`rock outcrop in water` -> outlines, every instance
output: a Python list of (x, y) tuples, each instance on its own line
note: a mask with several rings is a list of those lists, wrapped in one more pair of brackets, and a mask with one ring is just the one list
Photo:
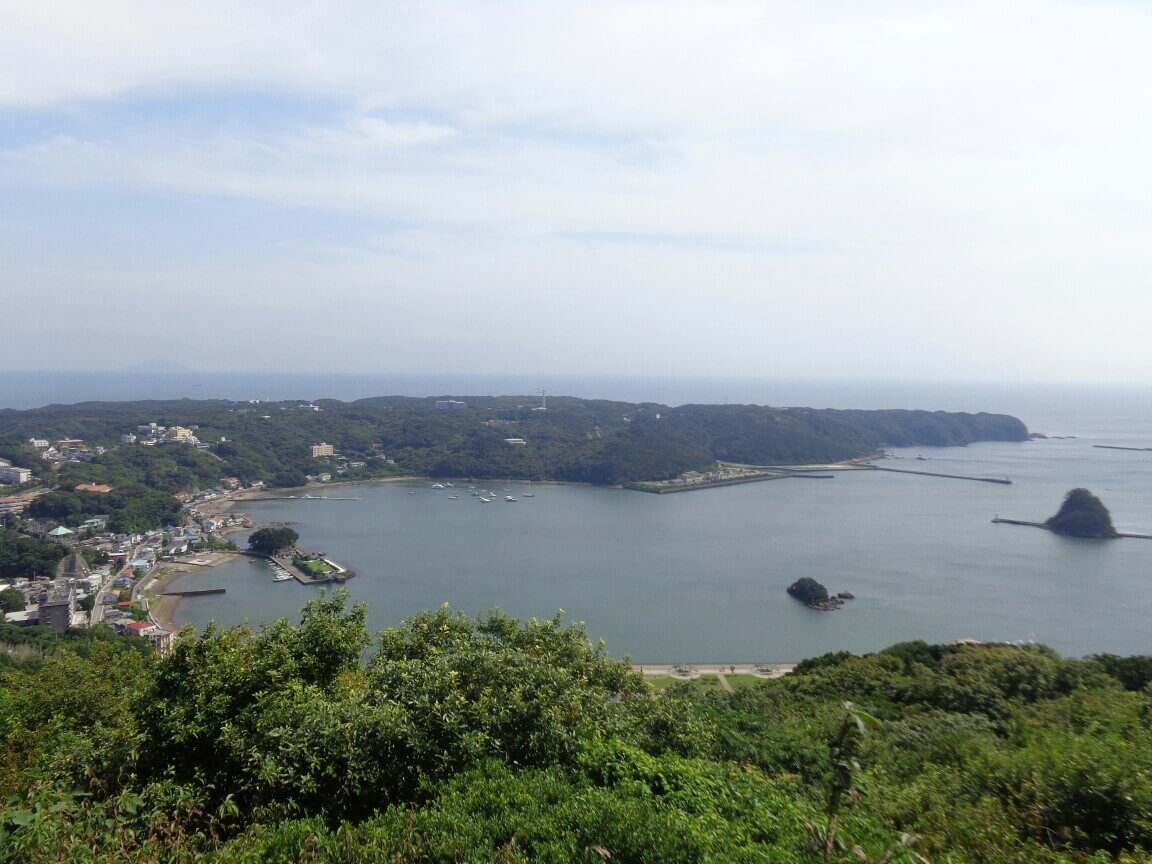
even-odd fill
[(1112, 539), (1119, 536), (1114, 527), (1108, 510), (1097, 497), (1085, 488), (1074, 488), (1067, 493), (1058, 513), (1046, 520), (1045, 524), (1055, 533), (1068, 536), (1095, 539)]
[(820, 611), (829, 611), (839, 608), (844, 602), (836, 596), (830, 596), (825, 586), (810, 577), (802, 577), (788, 587), (787, 591), (790, 595), (799, 600), (812, 609)]

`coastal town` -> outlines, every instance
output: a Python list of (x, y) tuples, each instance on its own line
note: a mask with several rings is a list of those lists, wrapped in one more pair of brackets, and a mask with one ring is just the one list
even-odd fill
[[(18, 575), (9, 573), (0, 580), (0, 605), (5, 625), (48, 627), (57, 631), (104, 625), (123, 635), (145, 638), (159, 652), (167, 651), (174, 639), (168, 583), (188, 570), (215, 565), (241, 551), (227, 537), (232, 532), (255, 527), (248, 515), (229, 510), (239, 492), (250, 494), (264, 489), (261, 480), (245, 485), (236, 477), (222, 476), (213, 488), (173, 493), (172, 515), (164, 524), (143, 530), (118, 530), (110, 514), (96, 513), (77, 519), (46, 517), (37, 513), (36, 502), (53, 492), (52, 481), (68, 463), (89, 463), (110, 449), (75, 438), (54, 440), (32, 437), (26, 445), (38, 455), (41, 465), (21, 466), (0, 458), (0, 494), (0, 518), (7, 536), (58, 546), (56, 554), (48, 552)], [(205, 449), (190, 427), (165, 427), (152, 422), (120, 435), (120, 447), (176, 446)], [(92, 499), (113, 494), (113, 486), (97, 483), (77, 483), (69, 491)], [(313, 456), (337, 457), (330, 444), (314, 445)], [(315, 578), (292, 564), (290, 558), (274, 566), (300, 572), (302, 581)], [(344, 569), (334, 562), (324, 562), (324, 569), (343, 576)], [(326, 470), (306, 479), (321, 482), (332, 476)], [(53, 566), (44, 563), (58, 557)]]

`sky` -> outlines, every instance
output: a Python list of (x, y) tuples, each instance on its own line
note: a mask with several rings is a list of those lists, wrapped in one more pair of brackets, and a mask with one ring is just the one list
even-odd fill
[(290, 2), (0, 0), (0, 297), (5, 320), (0, 369), (172, 367), (207, 370), (409, 373), (524, 373), (1152, 383), (1152, 50), (1152, 5), (1145, 2), (761, 0)]

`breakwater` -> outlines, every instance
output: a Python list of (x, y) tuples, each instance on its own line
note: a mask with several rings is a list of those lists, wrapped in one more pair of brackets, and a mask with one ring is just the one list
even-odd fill
[[(998, 515), (991, 520), (993, 524), (1003, 524), (1018, 525), (1038, 528), (1049, 531), (1053, 530), (1047, 523), (1031, 521), (1001, 518)], [(1114, 536), (1118, 538), (1139, 539), (1152, 540), (1152, 534), (1124, 532), (1117, 532)], [(1082, 539), (1113, 539), (1111, 538), (1079, 538)]]
[(890, 468), (872, 465), (871, 470), (905, 474), (917, 475), (951, 479), (967, 480), (1005, 485), (1012, 485), (1012, 480), (1007, 478), (983, 477), (963, 475), (907, 469)]
[(800, 472), (783, 472), (729, 478), (702, 480), (693, 482), (675, 483), (671, 482), (657, 483), (635, 483), (625, 484), (625, 488), (660, 495), (721, 487), (789, 478), (816, 479), (835, 479), (833, 474), (816, 474)]
[(162, 592), (161, 596), (184, 597), (202, 596), (207, 595), (222, 594), (226, 593), (226, 589), (222, 588), (209, 588), (205, 589), (175, 590), (170, 590)]

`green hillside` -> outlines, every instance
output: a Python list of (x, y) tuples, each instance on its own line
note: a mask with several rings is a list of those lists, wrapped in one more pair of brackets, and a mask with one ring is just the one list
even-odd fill
[[(955, 446), (983, 440), (1024, 441), (1028, 434), (1023, 422), (1005, 415), (912, 411), (847, 411), (736, 405), (689, 405), (676, 407), (560, 397), (551, 397), (544, 412), (529, 397), (462, 397), (466, 407), (458, 410), (438, 409), (434, 398), (380, 397), (348, 403), (319, 399), (316, 410), (297, 402), (255, 404), (217, 401), (94, 402), (21, 411), (0, 410), (0, 453), (37, 470), (45, 480), (69, 489), (77, 483), (141, 484), (167, 492), (210, 487), (222, 474), (282, 487), (304, 484), (306, 475), (329, 471), (338, 460), (312, 459), (310, 445), (329, 442), (344, 459), (339, 468), (343, 479), (409, 474), (452, 477), (554, 479), (605, 484), (668, 479), (719, 460), (747, 463), (798, 463), (835, 461), (869, 454), (884, 446)], [(30, 437), (53, 439), (71, 437), (113, 448), (85, 463), (67, 463), (52, 473), (26, 444)], [(207, 451), (176, 443), (119, 446), (119, 436), (149, 422), (192, 428)]]
[(348, 609), (340, 595), (310, 603), (297, 627), (283, 621), (257, 630), (210, 629), (201, 640), (186, 637), (163, 659), (108, 641), (45, 640), (36, 653), (5, 651), (0, 676), (0, 862), (251, 861), (286, 862), (849, 862), (897, 860), (1035, 863), (1145, 861), (1152, 850), (1152, 659), (1105, 656), (1074, 661), (1037, 646), (936, 646), (909, 642), (866, 657), (838, 654), (806, 661), (789, 677), (743, 685), (732, 694), (688, 683), (659, 691), (559, 619), (519, 622), (495, 613), (474, 621), (446, 609), (422, 614), (370, 640), (361, 608)]

